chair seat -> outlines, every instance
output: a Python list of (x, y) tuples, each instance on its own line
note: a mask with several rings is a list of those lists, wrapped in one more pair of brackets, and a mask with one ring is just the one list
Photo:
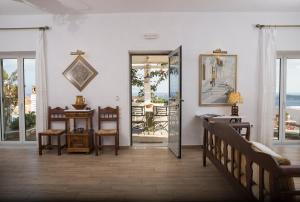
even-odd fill
[(96, 134), (97, 135), (104, 135), (102, 136), (106, 135), (109, 136), (116, 135), (117, 134), (117, 130), (115, 129), (101, 129), (97, 131)]
[(65, 133), (65, 130), (61, 129), (49, 129), (40, 133), (43, 135), (48, 135), (52, 136), (53, 134), (53, 136), (57, 135), (61, 135), (61, 134)]

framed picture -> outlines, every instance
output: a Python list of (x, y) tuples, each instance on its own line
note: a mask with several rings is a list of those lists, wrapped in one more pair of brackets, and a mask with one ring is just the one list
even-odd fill
[(231, 92), (236, 90), (237, 70), (237, 55), (217, 54), (201, 54), (199, 59), (200, 59), (200, 68), (199, 84), (200, 88), (199, 97), (199, 105), (222, 106), (229, 106), (228, 102), (227, 104), (228, 96)]
[(98, 73), (81, 55), (80, 55), (76, 57), (76, 58), (63, 73), (64, 76), (80, 91), (82, 91), (89, 83)]

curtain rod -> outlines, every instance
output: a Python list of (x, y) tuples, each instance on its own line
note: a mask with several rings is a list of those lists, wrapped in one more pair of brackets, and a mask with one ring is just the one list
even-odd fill
[(265, 27), (270, 27), (268, 28), (272, 27), (276, 27), (274, 28), (279, 27), (283, 27), (281, 28), (285, 27), (288, 27), (293, 28), (291, 27), (297, 28), (295, 27), (300, 27), (300, 25), (266, 25), (256, 24), (255, 27), (261, 29)]
[(35, 29), (42, 30), (48, 30), (51, 28), (48, 26), (43, 26), (41, 27), (17, 27), (3, 28), (0, 27), (0, 30), (37, 30)]

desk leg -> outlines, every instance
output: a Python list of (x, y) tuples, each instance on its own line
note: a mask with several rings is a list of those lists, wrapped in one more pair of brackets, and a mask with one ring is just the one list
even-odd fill
[(203, 144), (203, 166), (206, 167), (206, 159), (207, 145), (207, 140), (208, 136), (207, 138), (208, 133), (207, 129), (204, 129)]
[(38, 137), (39, 151), (39, 155), (42, 155), (42, 145), (43, 147), (42, 142), (42, 137), (40, 133), (39, 132)]

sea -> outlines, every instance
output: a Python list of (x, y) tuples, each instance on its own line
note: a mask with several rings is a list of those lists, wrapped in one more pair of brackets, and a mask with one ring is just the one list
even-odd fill
[[(300, 106), (300, 94), (288, 94), (286, 97), (286, 106)], [(156, 92), (155, 95), (160, 98), (167, 99), (168, 99), (168, 92)], [(275, 102), (276, 106), (279, 106), (279, 95), (276, 95), (276, 99)], [(139, 94), (136, 92), (132, 92), (133, 94), (131, 95), (136, 96)]]
[[(286, 99), (286, 106), (300, 106), (300, 93), (299, 95), (297, 94), (298, 95), (294, 94), (287, 94)], [(276, 95), (276, 100), (275, 102), (276, 106), (279, 106), (279, 95)]]
[[(168, 99), (168, 96), (169, 98), (168, 92), (155, 92), (155, 95), (160, 98), (164, 99)], [(132, 92), (132, 96), (138, 96), (138, 92)]]

